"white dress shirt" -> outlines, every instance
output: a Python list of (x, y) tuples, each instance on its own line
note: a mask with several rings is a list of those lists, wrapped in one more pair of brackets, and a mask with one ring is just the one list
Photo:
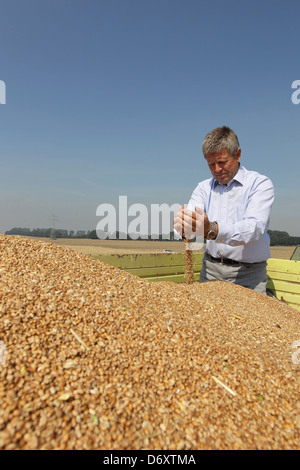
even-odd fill
[(210, 255), (217, 258), (223, 257), (247, 263), (266, 261), (270, 256), (270, 239), (267, 232), (269, 224), (271, 208), (274, 200), (274, 188), (272, 182), (269, 178), (254, 171), (249, 171), (240, 165), (235, 177), (226, 185), (220, 184), (213, 178), (200, 182), (195, 189), (188, 204), (187, 209), (195, 211), (195, 205), (205, 211), (210, 221), (216, 221), (218, 225), (218, 236), (216, 240), (207, 240), (205, 250)]

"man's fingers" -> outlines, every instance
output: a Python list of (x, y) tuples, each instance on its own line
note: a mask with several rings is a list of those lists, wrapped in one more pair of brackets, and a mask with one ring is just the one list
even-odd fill
[(203, 215), (204, 213), (204, 211), (200, 208), (197, 206), (195, 208), (195, 212), (200, 215)]
[(184, 237), (188, 238), (192, 238), (196, 235), (202, 235), (203, 229), (204, 211), (198, 207), (195, 208), (195, 212), (184, 208), (184, 206), (180, 206), (180, 209), (175, 216), (173, 223), (175, 229), (178, 233)]

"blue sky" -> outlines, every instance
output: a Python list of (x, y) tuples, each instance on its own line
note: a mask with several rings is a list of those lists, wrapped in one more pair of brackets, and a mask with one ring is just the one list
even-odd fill
[(197, 182), (210, 177), (210, 173), (201, 151), (202, 142), (206, 134), (215, 127), (227, 124), (238, 134), (242, 151), (242, 163), (250, 170), (256, 170), (272, 178), (276, 192), (270, 227), (300, 236), (299, 199), (299, 182), (300, 106), (292, 103), (292, 81), (300, 80), (299, 61), (299, 27), (300, 2), (292, 0), (227, 1), (175, 0), (1, 0), (1, 56), (0, 79), (6, 84), (6, 104), (0, 105), (0, 156), (1, 162), (0, 185), (0, 233), (15, 227), (44, 228), (52, 225), (52, 213), (57, 217), (56, 228), (93, 230), (97, 226), (96, 208), (103, 203), (118, 204), (119, 195), (128, 195), (128, 204), (187, 203)]

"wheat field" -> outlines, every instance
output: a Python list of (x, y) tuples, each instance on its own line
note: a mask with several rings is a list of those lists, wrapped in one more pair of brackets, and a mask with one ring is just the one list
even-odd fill
[[(171, 250), (178, 253), (184, 253), (184, 243), (180, 241), (158, 241), (140, 240), (136, 241), (132, 240), (125, 240), (75, 239), (60, 239), (52, 240), (45, 238), (39, 238), (46, 242), (68, 247), (73, 249), (78, 252), (91, 255), (112, 254), (140, 254), (147, 253), (149, 254), (162, 253), (166, 250)], [(289, 260), (294, 252), (295, 246), (273, 246), (271, 249), (271, 254), (272, 258)]]

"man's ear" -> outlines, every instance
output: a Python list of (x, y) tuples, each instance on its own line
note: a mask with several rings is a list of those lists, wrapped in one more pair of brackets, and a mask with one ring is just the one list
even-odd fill
[(236, 152), (235, 159), (238, 161), (240, 161), (241, 157), (241, 148), (239, 147)]

